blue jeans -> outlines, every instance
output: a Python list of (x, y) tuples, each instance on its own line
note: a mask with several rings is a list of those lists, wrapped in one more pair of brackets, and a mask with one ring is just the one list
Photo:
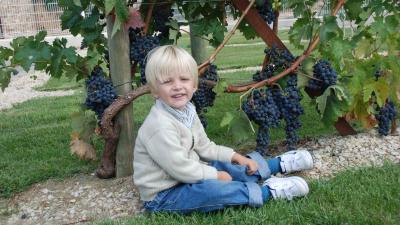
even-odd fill
[(203, 180), (197, 183), (191, 184), (182, 183), (158, 193), (155, 198), (151, 201), (144, 202), (144, 207), (151, 212), (166, 212), (189, 213), (194, 211), (203, 212), (208, 212), (224, 208), (230, 206), (247, 205), (255, 207), (259, 207), (263, 205), (262, 193), (260, 185), (256, 182), (269, 178), (271, 174), (271, 172), (265, 159), (258, 152), (253, 152), (247, 155), (259, 164), (259, 170), (253, 175), (246, 175), (246, 166), (216, 161), (211, 161), (209, 165), (214, 167), (219, 171), (225, 171), (232, 176), (232, 181), (210, 180)]

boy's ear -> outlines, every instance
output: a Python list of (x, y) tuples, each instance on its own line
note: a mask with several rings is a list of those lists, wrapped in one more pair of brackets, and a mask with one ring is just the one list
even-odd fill
[(155, 98), (158, 98), (159, 97), (156, 91), (152, 89), (150, 91), (151, 95)]

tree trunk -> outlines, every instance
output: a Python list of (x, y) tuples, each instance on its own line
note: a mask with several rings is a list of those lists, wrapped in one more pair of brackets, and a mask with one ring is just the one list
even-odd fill
[(190, 36), (191, 48), (191, 52), (193, 57), (196, 61), (198, 65), (202, 64), (203, 62), (207, 60), (207, 51), (208, 41), (199, 37), (194, 35), (193, 32), (191, 25), (189, 25), (190, 27)]
[[(132, 90), (131, 79), (131, 71), (129, 59), (129, 39), (128, 32), (124, 29), (117, 32), (112, 38), (111, 35), (114, 23), (112, 16), (107, 16), (107, 30), (110, 59), (110, 71), (112, 80), (114, 85), (121, 85), (116, 88), (117, 95), (125, 95)], [(130, 175), (133, 173), (133, 149), (134, 145), (133, 114), (132, 102), (120, 111), (116, 117), (115, 122), (120, 128), (120, 133), (115, 157), (116, 163), (115, 168), (117, 177), (122, 177)]]

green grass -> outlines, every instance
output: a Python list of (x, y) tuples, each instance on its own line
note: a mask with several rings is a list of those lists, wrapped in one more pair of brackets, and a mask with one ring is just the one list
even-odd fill
[(108, 221), (97, 224), (105, 225), (118, 224), (143, 225), (158, 224), (162, 225), (185, 224), (195, 225), (200, 224), (214, 225), (229, 224), (251, 225), (260, 224), (280, 224), (284, 225), (293, 224), (299, 225), (330, 224), (373, 225), (379, 224), (382, 225), (391, 225), (399, 224), (400, 218), (400, 191), (398, 187), (400, 183), (400, 164), (387, 164), (382, 167), (364, 168), (357, 170), (352, 170), (344, 171), (334, 178), (330, 180), (315, 180), (310, 183), (310, 192), (308, 196), (304, 198), (300, 198), (290, 202), (283, 200), (276, 201), (274, 200), (270, 201), (261, 208), (242, 207), (238, 208), (231, 208), (214, 213), (203, 214), (197, 213), (187, 215), (167, 214), (163, 213), (155, 214), (146, 214), (137, 216), (127, 219), (116, 221)]
[[(262, 42), (264, 41), (259, 37), (253, 38), (255, 39), (246, 40), (246, 39), (242, 34), (241, 32), (237, 31), (229, 40), (227, 43), (228, 46), (232, 44), (245, 44), (245, 43), (250, 44)], [(180, 47), (190, 48), (190, 38), (188, 34), (182, 32), (182, 37), (179, 38), (178, 41), (177, 45), (182, 46)], [(280, 40), (288, 40), (288, 30), (282, 30), (278, 32), (278, 36), (282, 39)], [(224, 34), (227, 35), (227, 34), (228, 33)]]
[(42, 91), (47, 91), (64, 90), (75, 89), (79, 88), (84, 87), (84, 81), (83, 79), (77, 82), (73, 79), (63, 76), (59, 78), (54, 78), (52, 77), (42, 86), (35, 88), (35, 90)]
[[(9, 110), (0, 112), (0, 197), (9, 197), (13, 194), (22, 191), (30, 185), (47, 179), (51, 177), (56, 178), (62, 178), (75, 173), (87, 173), (92, 172), (99, 162), (88, 162), (79, 160), (70, 154), (69, 149), (71, 126), (71, 113), (78, 110), (79, 104), (83, 101), (81, 97), (75, 96), (69, 97), (58, 97), (44, 98), (33, 100), (20, 104)], [(97, 140), (97, 147), (101, 141)]]

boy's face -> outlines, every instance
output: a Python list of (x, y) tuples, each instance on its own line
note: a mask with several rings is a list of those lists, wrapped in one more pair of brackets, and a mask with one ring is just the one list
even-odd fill
[(172, 107), (178, 109), (182, 110), (185, 106), (191, 99), (196, 89), (194, 86), (194, 81), (193, 76), (184, 74), (184, 75), (169, 76), (163, 81), (156, 80), (156, 89), (152, 92), (154, 96), (159, 98)]

